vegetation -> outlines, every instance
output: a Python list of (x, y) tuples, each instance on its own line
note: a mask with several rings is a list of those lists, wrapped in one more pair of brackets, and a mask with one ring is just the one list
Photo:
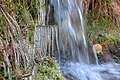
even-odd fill
[[(44, 9), (44, 5), (42, 1), (41, 3), (40, 0), (3, 0), (1, 1), (0, 2), (0, 80), (8, 79), (11, 80), (18, 80), (19, 78), (23, 78), (28, 77), (32, 75), (32, 71), (34, 70), (34, 66), (36, 67), (37, 65), (37, 71), (34, 76), (35, 80), (40, 80), (38, 79), (44, 80), (53, 79), (60, 80), (64, 80), (64, 77), (63, 77), (58, 65), (53, 58), (49, 58), (49, 57), (42, 58), (43, 61), (39, 63), (34, 62), (30, 62), (33, 63), (29, 65), (27, 62), (28, 62), (26, 58), (27, 58), (27, 53), (25, 52), (26, 50), (29, 51), (26, 49), (26, 45), (28, 45), (33, 44), (34, 40), (34, 34), (35, 26), (43, 23), (43, 22), (39, 20), (40, 12), (39, 8), (40, 9)], [(33, 54), (37, 54), (35, 53), (34, 53)], [(33, 55), (35, 56), (37, 55)], [(40, 57), (42, 57), (41, 55)]]
[[(116, 54), (119, 54), (119, 52), (116, 52), (118, 53), (114, 54), (114, 51), (111, 52), (111, 46), (117, 51), (119, 50), (117, 49), (119, 48), (114, 48), (116, 46), (114, 45), (119, 46), (120, 40), (120, 30), (119, 25), (120, 27), (120, 20), (119, 22), (120, 15), (118, 7), (119, 8), (120, 8), (119, 3), (119, 1), (115, 0), (97, 0), (99, 1), (93, 0), (88, 1), (84, 2), (85, 8), (87, 28), (87, 38), (89, 45), (100, 44), (101, 44), (103, 48), (103, 52), (104, 54), (108, 54), (108, 53), (113, 56), (111, 57), (118, 61), (116, 62), (120, 62), (120, 56), (116, 56)], [(105, 55), (101, 56), (104, 57), (104, 56)], [(100, 56), (99, 54), (98, 56)]]
[[(90, 0), (89, 5), (87, 10), (89, 10), (86, 13), (87, 17), (86, 18), (87, 20), (86, 21), (88, 28), (87, 26), (88, 30), (87, 29), (88, 33), (88, 39), (90, 44), (100, 43), (101, 44), (105, 42), (106, 41), (110, 41), (110, 40), (114, 42), (114, 43), (119, 42), (120, 42), (120, 39), (117, 37), (120, 37), (120, 35), (118, 34), (120, 34), (118, 26), (119, 23), (117, 23), (113, 20), (118, 18), (115, 14), (113, 10), (114, 8), (113, 2), (112, 0), (108, 1), (109, 0), (101, 1), (103, 0), (97, 1), (93, 0), (93, 2), (91, 1)], [(116, 18), (112, 18), (113, 15)]]
[[(40, 9), (44, 10), (45, 8), (45, 4), (39, 0), (3, 0), (1, 1), (0, 2), (0, 80), (9, 79), (18, 79), (20, 74), (20, 78), (21, 76), (22, 75), (31, 73), (34, 65), (38, 65), (37, 70), (37, 74), (34, 75), (35, 79), (37, 80), (41, 79), (42, 80), (54, 79), (59, 80), (64, 80), (57, 63), (56, 63), (54, 59), (47, 57), (46, 57), (42, 59), (43, 61), (39, 63), (35, 63), (33, 60), (33, 64), (32, 67), (28, 67), (26, 60), (25, 45), (24, 41), (29, 44), (33, 44), (34, 42), (34, 34), (35, 26), (43, 23), (45, 23), (40, 20), (40, 14), (39, 14), (41, 10)], [(104, 53), (107, 53), (109, 50), (109, 45), (113, 46), (115, 43), (115, 45), (119, 43), (120, 43), (120, 27), (119, 29), (120, 24), (119, 17), (120, 19), (119, 7), (120, 9), (119, 2), (116, 0), (84, 0), (84, 5), (86, 17), (87, 29), (87, 38), (89, 45), (92, 45), (98, 43), (102, 45), (104, 49)], [(19, 56), (22, 61), (20, 61), (16, 58)], [(118, 57), (114, 57), (118, 60), (120, 60)], [(17, 76), (19, 76), (18, 77), (14, 77)]]
[(41, 62), (39, 68), (38, 66), (37, 74), (35, 74), (34, 78), (35, 76), (35, 80), (41, 80), (39, 79), (48, 80), (65, 80), (65, 78), (63, 77), (58, 65), (57, 63), (56, 65), (55, 59), (53, 60), (52, 58), (46, 57), (43, 59), (43, 62)]

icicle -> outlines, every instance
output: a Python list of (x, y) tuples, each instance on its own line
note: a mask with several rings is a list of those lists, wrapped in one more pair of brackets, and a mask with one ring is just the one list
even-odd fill
[(59, 35), (58, 37), (59, 33), (59, 29), (60, 28), (56, 27), (55, 28), (56, 33), (55, 31), (56, 35), (55, 33), (56, 37), (56, 43), (57, 49), (58, 53), (57, 51), (58, 57), (59, 65), (60, 63), (60, 54), (59, 41), (59, 37), (58, 39)]
[(52, 34), (52, 43), (51, 41), (52, 49), (52, 56), (54, 56), (54, 44), (55, 46), (54, 39), (55, 41), (54, 36), (55, 36), (54, 33), (55, 26), (51, 27), (52, 31), (51, 30)]
[(48, 46), (49, 54), (49, 58), (51, 55), (51, 35), (52, 37), (51, 32), (51, 28), (50, 26), (49, 33), (49, 48)]
[(6, 66), (4, 62), (3, 61), (4, 73), (5, 77), (7, 74)]

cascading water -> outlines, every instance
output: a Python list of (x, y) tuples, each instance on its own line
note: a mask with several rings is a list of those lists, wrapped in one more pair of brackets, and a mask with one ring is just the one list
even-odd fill
[[(59, 43), (60, 48), (60, 52), (59, 53), (64, 57), (62, 58), (67, 57), (67, 60), (65, 61), (80, 62), (81, 64), (84, 63), (88, 63), (86, 64), (90, 63), (88, 51), (85, 35), (85, 30), (83, 17), (82, 13), (83, 15), (82, 1), (78, 0), (51, 0), (51, 2), (53, 5), (55, 10), (55, 14), (56, 20), (57, 20), (60, 27), (59, 28), (60, 34), (59, 39), (60, 45)], [(94, 54), (93, 53), (93, 57), (96, 58)], [(97, 58), (95, 62), (98, 63)]]
[[(102, 65), (92, 65), (90, 59), (88, 58), (90, 58), (87, 46), (85, 35), (85, 30), (83, 16), (82, 0), (51, 0), (52, 5), (54, 6), (55, 14), (56, 19), (59, 25), (59, 44), (60, 48), (58, 52), (60, 55), (60, 60), (59, 58), (60, 63), (64, 63), (64, 67), (62, 64), (61, 66), (61, 70), (62, 68), (64, 75), (70, 79), (68, 80), (120, 80), (120, 65), (115, 63), (107, 63)], [(97, 58), (95, 54), (94, 53), (92, 57), (95, 58), (95, 63), (97, 64), (98, 62)]]
[(59, 53), (64, 53), (65, 55), (68, 54), (73, 55), (68, 57), (71, 57), (67, 59), (68, 61), (71, 60), (75, 62), (85, 63), (89, 63), (89, 60), (87, 47), (84, 29), (84, 24), (83, 20), (82, 13), (83, 12), (81, 4), (82, 4), (83, 3), (79, 2), (80, 4), (76, 4), (79, 3), (73, 0), (52, 0), (52, 2), (54, 6), (57, 20), (60, 27), (59, 30), (60, 28), (60, 35), (59, 39), (61, 52)]

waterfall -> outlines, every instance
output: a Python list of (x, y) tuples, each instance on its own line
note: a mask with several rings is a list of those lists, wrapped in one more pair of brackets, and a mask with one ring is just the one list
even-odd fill
[(78, 62), (83, 63), (89, 63), (89, 58), (87, 44), (86, 42), (85, 31), (84, 23), (83, 14), (82, 1), (76, 0), (53, 0), (50, 2), (54, 5), (55, 13), (56, 20), (58, 21), (59, 29), (60, 34), (59, 39), (60, 44), (59, 44), (61, 51), (61, 56), (62, 54), (67, 57), (68, 57), (67, 60), (68, 61)]
[[(91, 64), (90, 58), (91, 58), (89, 55), (88, 48), (85, 35), (85, 29), (83, 13), (82, 0), (51, 0), (51, 5), (55, 6), (54, 7), (54, 15), (59, 26), (59, 51), (55, 54), (59, 54), (59, 59), (60, 65), (65, 77), (69, 80), (120, 80), (120, 64), (114, 63), (115, 62), (109, 63), (108, 63), (100, 65), (96, 65)], [(96, 59), (94, 60), (96, 64), (98, 63), (97, 55), (93, 53), (92, 58), (94, 58)], [(61, 65), (62, 62), (65, 65)]]

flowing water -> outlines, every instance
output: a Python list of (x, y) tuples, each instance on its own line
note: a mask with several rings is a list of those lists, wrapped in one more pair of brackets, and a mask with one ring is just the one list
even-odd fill
[(120, 65), (116, 63), (112, 62), (113, 63), (108, 63), (100, 65), (97, 65), (98, 61), (98, 60), (95, 54), (92, 55), (92, 58), (94, 58), (94, 62), (97, 64), (91, 64), (90, 58), (91, 58), (89, 53), (86, 41), (85, 33), (84, 20), (83, 15), (82, 0), (51, 0), (51, 4), (54, 6), (55, 16), (59, 26), (59, 44), (60, 48), (57, 53), (59, 54), (59, 60), (60, 64), (62, 63), (65, 65), (61, 65), (61, 69), (66, 77), (70, 80), (120, 80)]
[[(55, 20), (57, 20), (60, 27), (59, 29), (60, 33), (59, 35), (60, 49), (61, 49), (60, 54), (63, 53), (66, 57), (66, 53), (67, 54), (69, 58), (68, 57), (67, 61), (71, 61), (71, 60), (75, 62), (85, 63), (89, 63), (89, 60), (87, 47), (85, 35), (84, 24), (82, 15), (83, 11), (81, 7), (82, 7), (81, 4), (82, 4), (80, 1), (78, 5), (77, 3), (79, 2), (77, 2), (73, 0), (52, 0), (54, 6), (55, 12), (55, 16), (57, 19)], [(72, 56), (69, 56), (70, 55)]]

